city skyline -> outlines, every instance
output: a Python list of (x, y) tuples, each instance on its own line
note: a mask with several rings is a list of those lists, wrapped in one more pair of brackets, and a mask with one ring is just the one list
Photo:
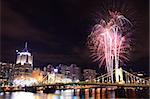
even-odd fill
[(27, 99), (31, 98), (46, 99), (69, 99), (78, 98), (83, 99), (124, 98), (149, 98), (150, 81), (149, 46), (149, 0), (43, 0), (0, 0), (0, 27), (0, 83), (0, 99), (4, 99), (8, 98), (15, 99)]
[[(86, 39), (91, 30), (94, 23), (96, 23), (93, 17), (95, 17), (94, 13), (103, 12), (95, 6), (96, 4), (92, 1), (86, 2), (80, 1), (72, 2), (68, 0), (63, 2), (59, 1), (50, 1), (46, 3), (37, 2), (34, 6), (34, 1), (31, 1), (29, 6), (28, 4), (30, 2), (11, 1), (2, 1), (2, 19), (4, 18), (1, 24), (2, 28), (1, 37), (1, 61), (14, 63), (16, 59), (16, 55), (15, 50), (22, 50), (25, 41), (29, 42), (29, 51), (33, 52), (35, 66), (42, 66), (50, 63), (55, 64), (63, 63), (67, 64), (74, 63), (78, 64), (81, 67), (88, 67), (93, 68), (91, 67), (97, 68), (98, 66), (97, 64), (92, 62), (92, 60), (89, 56), (89, 52), (85, 44), (86, 43)], [(132, 12), (136, 9), (137, 13), (141, 14), (142, 18), (139, 20), (140, 15), (138, 16), (133, 16), (135, 12), (125, 13), (125, 17), (134, 17), (130, 20), (135, 20), (136, 27), (135, 32), (133, 36), (136, 42), (132, 55), (132, 57), (129, 63), (127, 63), (127, 66), (135, 66), (131, 68), (136, 69), (136, 65), (137, 66), (147, 72), (149, 67), (149, 61), (148, 63), (149, 58), (148, 27), (148, 2), (139, 0), (136, 2), (134, 2), (133, 7), (131, 7)], [(101, 0), (94, 0), (101, 4)], [(86, 11), (90, 9), (94, 10), (97, 9), (96, 11)], [(92, 17), (91, 19), (88, 17)]]

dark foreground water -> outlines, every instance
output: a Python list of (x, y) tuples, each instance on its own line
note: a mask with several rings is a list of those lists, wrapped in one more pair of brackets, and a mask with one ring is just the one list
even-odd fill
[[(97, 88), (95, 92), (95, 89), (90, 89), (92, 90), (87, 89), (83, 90), (60, 90), (62, 91), (56, 90), (55, 93), (51, 94), (46, 94), (42, 92), (33, 93), (29, 92), (12, 92), (0, 93), (0, 99), (103, 99), (107, 98), (110, 99), (114, 99), (119, 98), (117, 99), (124, 98), (129, 98), (127, 99), (131, 98), (138, 99), (136, 98), (148, 99), (149, 97), (149, 93), (150, 92), (146, 91), (145, 92), (141, 90), (142, 91), (137, 91), (133, 89), (127, 90), (126, 91), (124, 96), (122, 93), (117, 93), (116, 95), (116, 91), (112, 90), (106, 90), (106, 88), (103, 88), (100, 92), (100, 87), (98, 90)], [(120, 96), (117, 96), (118, 95)]]

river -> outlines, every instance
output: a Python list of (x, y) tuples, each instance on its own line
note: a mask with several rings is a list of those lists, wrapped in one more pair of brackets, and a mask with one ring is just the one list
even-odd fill
[[(81, 92), (81, 90), (56, 90), (55, 93), (51, 94), (46, 94), (41, 91), (37, 92), (38, 93), (24, 92), (12, 92), (0, 93), (0, 99), (102, 99), (106, 98), (111, 99), (109, 98), (114, 99), (118, 98), (118, 96), (116, 96), (116, 91), (112, 90), (108, 90), (105, 88), (103, 88), (100, 92), (100, 88), (98, 88), (98, 90), (97, 88), (95, 92), (95, 89), (90, 89), (92, 90), (86, 89)], [(149, 94), (148, 92), (136, 91), (134, 89), (130, 89), (125, 92), (125, 96), (121, 97), (124, 98), (135, 98), (133, 99), (142, 98), (148, 98)], [(122, 95), (121, 93), (120, 95)]]

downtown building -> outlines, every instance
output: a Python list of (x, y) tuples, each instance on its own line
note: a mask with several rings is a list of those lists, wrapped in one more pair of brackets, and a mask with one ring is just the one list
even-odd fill
[(70, 75), (73, 81), (81, 80), (81, 71), (79, 67), (78, 68), (76, 64), (71, 64), (70, 67)]
[(46, 74), (46, 72), (50, 74), (54, 74), (52, 73), (58, 74), (62, 74), (65, 78), (70, 79), (73, 81), (77, 81), (81, 79), (81, 71), (79, 67), (75, 64), (71, 64), (70, 66), (64, 64), (60, 64), (57, 66), (55, 66), (55, 67), (50, 64), (46, 67), (45, 66), (43, 70)]
[(0, 82), (2, 82), (6, 81), (11, 82), (13, 80), (14, 70), (15, 64), (9, 63), (0, 62)]
[(92, 81), (96, 78), (96, 74), (97, 76), (96, 70), (90, 69), (84, 69), (83, 72), (84, 81)]
[(28, 52), (27, 45), (27, 41), (25, 44), (25, 48), (21, 51), (23, 52), (17, 52), (17, 55), (16, 64), (14, 68), (14, 77), (26, 75), (27, 76), (31, 76), (33, 69), (33, 57), (29, 51)]
[(70, 79), (74, 82), (79, 81), (81, 78), (81, 70), (76, 64), (72, 64), (69, 66), (61, 64), (59, 64), (58, 68), (60, 69), (60, 73), (64, 75), (65, 77)]

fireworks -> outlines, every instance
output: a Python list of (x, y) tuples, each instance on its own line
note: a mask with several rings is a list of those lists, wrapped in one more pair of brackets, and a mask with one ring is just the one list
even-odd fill
[(107, 23), (105, 20), (101, 19), (101, 20), (99, 23), (94, 26), (92, 31), (88, 38), (89, 38), (88, 42), (88, 46), (92, 54), (91, 55), (94, 61), (98, 61), (100, 66), (104, 63), (107, 69), (107, 72), (110, 72), (115, 68), (113, 67), (117, 68), (119, 67), (119, 63), (127, 60), (128, 62), (128, 56), (130, 48), (130, 38), (127, 37), (129, 29), (132, 25), (129, 20), (122, 15), (118, 12), (117, 11), (113, 12), (109, 11), (110, 17), (110, 19)]

